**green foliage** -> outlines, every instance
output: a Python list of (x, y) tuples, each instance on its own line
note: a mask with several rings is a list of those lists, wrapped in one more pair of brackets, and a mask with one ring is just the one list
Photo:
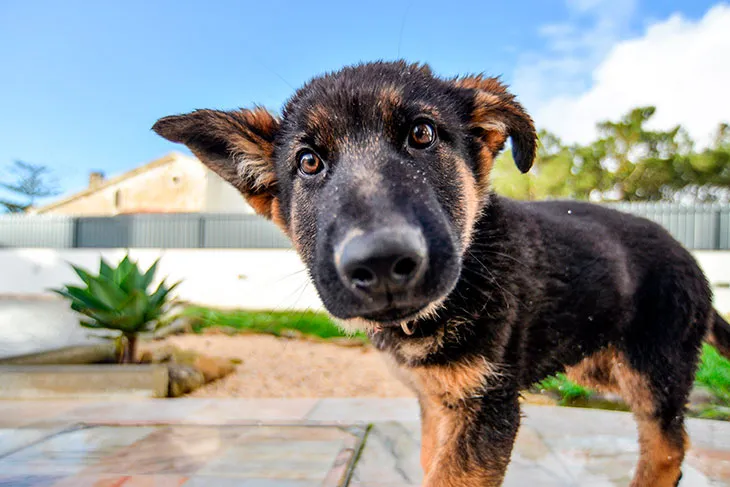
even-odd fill
[(636, 201), (672, 200), (678, 197), (688, 197), (695, 201), (713, 201), (730, 199), (730, 127), (726, 124), (720, 125), (712, 147), (697, 153), (687, 133), (679, 126), (663, 131), (648, 130), (646, 126), (655, 114), (655, 107), (641, 107), (632, 110), (618, 121), (608, 121), (598, 124), (599, 138), (587, 145), (565, 145), (555, 136), (545, 131), (539, 132), (540, 145), (535, 165), (528, 175), (522, 175), (514, 166), (511, 154), (507, 151), (496, 159), (492, 172), (492, 181), (496, 192), (517, 199), (538, 199), (561, 198)]
[(705, 344), (701, 358), (701, 362), (696, 375), (696, 381), (713, 392), (713, 394), (727, 404), (730, 405), (730, 361), (719, 354), (719, 352), (712, 346)]
[(51, 290), (68, 299), (72, 309), (86, 317), (80, 321), (81, 326), (95, 330), (104, 329), (120, 332), (124, 343), (122, 356), (127, 362), (134, 358), (134, 344), (138, 333), (154, 331), (162, 323), (160, 319), (167, 310), (170, 302), (170, 293), (179, 283), (168, 286), (163, 280), (153, 292), (148, 290), (154, 279), (158, 261), (143, 273), (139, 269), (137, 263), (130, 260), (126, 255), (116, 268), (101, 260), (98, 275), (93, 275), (81, 267), (71, 266), (83, 282), (84, 286), (65, 285), (62, 289)]
[(327, 314), (313, 311), (263, 311), (241, 310), (216, 310), (198, 307), (189, 307), (182, 314), (193, 319), (193, 330), (198, 333), (209, 327), (229, 327), (243, 332), (264, 333), (280, 336), (289, 330), (295, 330), (305, 335), (326, 338), (342, 337), (347, 336), (332, 320)]

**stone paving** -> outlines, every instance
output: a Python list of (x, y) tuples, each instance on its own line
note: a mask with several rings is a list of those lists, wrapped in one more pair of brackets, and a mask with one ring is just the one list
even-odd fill
[[(413, 399), (179, 399), (173, 400), (105, 401), (0, 401), (0, 486), (27, 487), (239, 486), (246, 487), (343, 487), (406, 487), (420, 484), (418, 406)], [(638, 454), (634, 422), (627, 413), (526, 405), (524, 418), (505, 485), (509, 487), (530, 486), (579, 486), (604, 487), (627, 486)], [(690, 419), (689, 428), (693, 446), (685, 463), (682, 487), (730, 486), (730, 423)]]

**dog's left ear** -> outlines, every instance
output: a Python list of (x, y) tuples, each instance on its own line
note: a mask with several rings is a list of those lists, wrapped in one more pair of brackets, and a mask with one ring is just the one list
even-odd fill
[(279, 121), (262, 107), (251, 110), (243, 109), (233, 111), (199, 110), (186, 114), (165, 117), (157, 121), (152, 128), (158, 134), (171, 141), (185, 144), (207, 166), (238, 189), (256, 212), (268, 218), (276, 220), (277, 178), (273, 163), (274, 141), (279, 128)]
[(537, 153), (537, 133), (533, 122), (522, 106), (497, 78), (488, 78), (480, 76), (472, 76), (455, 79), (454, 83), (457, 87), (472, 90), (474, 94), (473, 109), (471, 117), (472, 129), (483, 140), (491, 154), (492, 160), (503, 148), (508, 136), (511, 140), (513, 157), (517, 166), (522, 173), (528, 172), (532, 166)]

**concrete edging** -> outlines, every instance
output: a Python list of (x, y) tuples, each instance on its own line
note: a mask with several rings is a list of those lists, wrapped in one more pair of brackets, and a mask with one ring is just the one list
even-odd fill
[(166, 365), (155, 364), (139, 365), (0, 365), (0, 399), (75, 399), (107, 397), (165, 398), (168, 393), (169, 372)]

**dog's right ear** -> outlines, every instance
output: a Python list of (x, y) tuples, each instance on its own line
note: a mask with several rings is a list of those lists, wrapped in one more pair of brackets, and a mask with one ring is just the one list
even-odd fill
[(207, 166), (238, 189), (244, 196), (256, 212), (268, 218), (276, 219), (276, 192), (277, 180), (273, 162), (274, 140), (279, 128), (279, 121), (265, 109), (258, 107), (252, 110), (243, 109), (234, 111), (198, 110), (187, 114), (164, 117), (156, 122), (152, 128), (159, 135), (171, 141), (185, 144)]

